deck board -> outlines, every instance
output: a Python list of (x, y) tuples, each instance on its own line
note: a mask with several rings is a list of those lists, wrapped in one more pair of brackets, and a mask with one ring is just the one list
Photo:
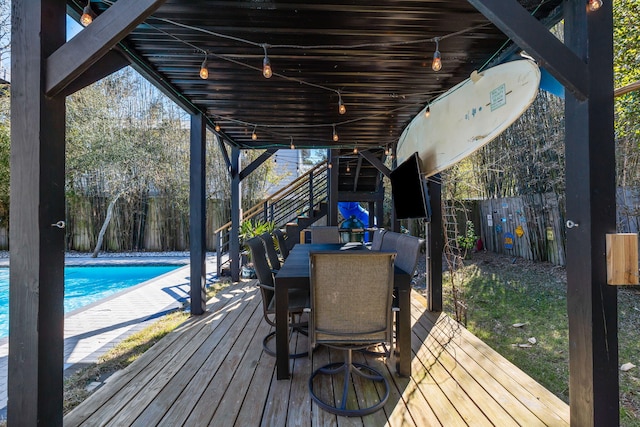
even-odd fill
[[(400, 378), (395, 373), (395, 361), (354, 352), (354, 360), (371, 365), (385, 374), (392, 388), (388, 402), (381, 411), (365, 417), (345, 418), (327, 413), (311, 403), (306, 382), (312, 370), (330, 362), (342, 360), (342, 352), (321, 347), (313, 353), (313, 357), (290, 360), (292, 380), (277, 381), (275, 373), (275, 359), (262, 350), (262, 338), (273, 329), (262, 319), (260, 295), (253, 284), (241, 284), (227, 290), (210, 305), (206, 315), (191, 318), (149, 350), (134, 363), (112, 378), (89, 398), (65, 417), (65, 426), (93, 425), (144, 426), (212, 425), (263, 426), (306, 425), (317, 426), (393, 426), (540, 425), (559, 426), (568, 425), (569, 407), (446, 315), (428, 312), (423, 297), (412, 293), (412, 378)], [(382, 394), (380, 385), (357, 380), (354, 387), (354, 399), (362, 405), (369, 405)], [(332, 394), (340, 382), (322, 379), (318, 384), (319, 392)], [(307, 337), (292, 334), (292, 348), (304, 352), (308, 344)]]

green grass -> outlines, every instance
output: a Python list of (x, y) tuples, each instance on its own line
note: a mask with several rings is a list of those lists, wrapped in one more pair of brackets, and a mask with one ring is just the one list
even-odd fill
[[(491, 254), (480, 253), (465, 261), (465, 266), (454, 275), (454, 284), (462, 290), (467, 308), (467, 328), (473, 333), (564, 401), (568, 402), (569, 359), (568, 342), (568, 322), (566, 300), (566, 276), (563, 268), (544, 263), (537, 263)], [(619, 292), (619, 363), (631, 362), (640, 366), (640, 342), (637, 338), (637, 331), (640, 327), (640, 289), (622, 288)], [(620, 373), (621, 426), (640, 427), (640, 372), (640, 367)], [(452, 314), (451, 291), (451, 275), (445, 275), (445, 309)], [(536, 344), (531, 345), (528, 340), (535, 337)], [(524, 322), (522, 327), (512, 326)]]

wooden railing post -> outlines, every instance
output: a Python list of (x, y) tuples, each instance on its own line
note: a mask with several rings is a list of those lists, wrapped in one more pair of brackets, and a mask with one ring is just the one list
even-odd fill
[(310, 174), (309, 177), (309, 187), (308, 185), (309, 191), (309, 216), (311, 216), (314, 208), (314, 174)]
[(222, 231), (218, 230), (217, 232), (216, 230), (216, 254), (217, 274), (218, 278), (221, 277), (222, 258), (223, 254), (222, 249), (223, 242), (222, 241)]

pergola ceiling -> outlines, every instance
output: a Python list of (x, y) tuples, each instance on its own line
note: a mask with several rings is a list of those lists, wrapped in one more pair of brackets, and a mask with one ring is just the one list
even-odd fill
[[(465, 0), (436, 1), (414, 0), (386, 1), (242, 1), (168, 0), (124, 40), (122, 50), (137, 67), (159, 83), (171, 96), (206, 112), (211, 124), (219, 124), (225, 142), (244, 148), (288, 148), (292, 141), (295, 147), (362, 149), (392, 146), (410, 121), (429, 101), (469, 76), (472, 71), (503, 58), (515, 51), (505, 36)], [(520, 2), (540, 20), (557, 20), (555, 10), (562, 0)], [(267, 44), (274, 75), (269, 79), (263, 78), (261, 70), (264, 53), (261, 44)], [(431, 68), (436, 36), (440, 38), (443, 69), (435, 73)], [(205, 50), (208, 54), (209, 79), (198, 77)], [(91, 2), (93, 10), (100, 14), (111, 2)], [(345, 115), (338, 114), (339, 91), (347, 110)], [(339, 136), (339, 142), (332, 141), (333, 124)], [(81, 9), (80, 4), (68, 2), (77, 14)], [(250, 138), (255, 127), (258, 139)]]

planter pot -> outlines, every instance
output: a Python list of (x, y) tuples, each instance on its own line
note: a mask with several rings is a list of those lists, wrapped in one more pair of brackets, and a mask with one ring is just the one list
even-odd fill
[(256, 278), (255, 269), (252, 267), (244, 265), (241, 269), (241, 277), (245, 279), (254, 279)]

